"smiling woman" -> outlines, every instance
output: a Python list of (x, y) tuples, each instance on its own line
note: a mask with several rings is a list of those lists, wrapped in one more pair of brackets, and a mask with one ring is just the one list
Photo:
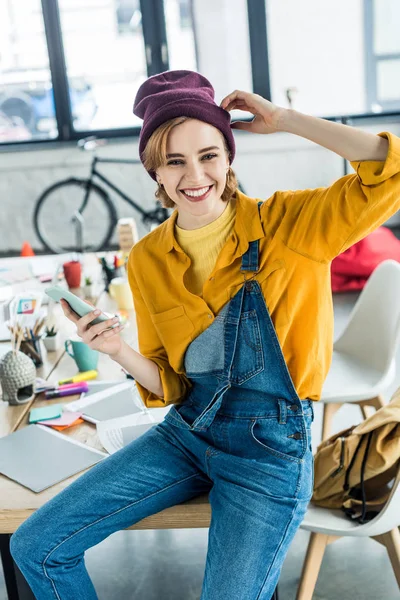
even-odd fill
[[(159, 185), (155, 195), (165, 208), (174, 208), (180, 205), (176, 195), (180, 194), (182, 204), (182, 195), (189, 201), (206, 200), (212, 190), (214, 195), (216, 191), (215, 180), (209, 179), (211, 174), (215, 174), (216, 165), (221, 167), (221, 184), (217, 190), (221, 188), (220, 199), (224, 203), (230, 200), (238, 187), (238, 183), (234, 171), (226, 165), (231, 155), (226, 139), (219, 130), (209, 124), (187, 117), (176, 117), (160, 125), (151, 135), (144, 151), (143, 162), (147, 171), (156, 173)], [(190, 161), (197, 163), (199, 171), (196, 176), (203, 174), (203, 179), (195, 184), (187, 179), (180, 188), (175, 187), (175, 192), (171, 189), (173, 179), (182, 179), (183, 174), (188, 175), (187, 168)], [(189, 145), (191, 139), (196, 139), (200, 149), (194, 148), (190, 143), (188, 154), (182, 153)], [(203, 147), (201, 143), (202, 139), (209, 144)], [(225, 184), (223, 188), (222, 183), (225, 177)], [(208, 189), (200, 195), (204, 188)]]
[[(97, 597), (84, 565), (84, 552), (112, 533), (172, 506), (208, 491), (212, 514), (201, 600), (231, 599), (271, 599), (288, 549), (305, 514), (313, 489), (313, 459), (310, 434), (314, 401), (319, 400), (332, 357), (333, 320), (329, 270), (332, 259), (382, 224), (400, 208), (400, 140), (386, 131), (378, 136), (276, 106), (257, 94), (235, 89), (217, 106), (210, 81), (192, 71), (168, 71), (151, 77), (139, 87), (133, 112), (143, 120), (139, 146), (140, 159), (159, 188), (158, 197), (176, 208), (168, 219), (132, 247), (126, 268), (135, 306), (139, 353), (124, 342), (112, 358), (132, 375), (144, 404), (149, 408), (173, 405), (164, 420), (77, 480), (25, 522), (13, 536), (13, 555), (36, 596), (42, 600), (81, 598), (93, 600)], [(237, 190), (231, 164), (236, 152), (229, 111), (237, 109), (254, 114), (251, 122), (236, 122), (233, 127), (261, 135), (283, 130), (304, 137), (352, 161), (356, 173), (345, 176), (326, 188), (278, 191), (265, 201), (249, 197)], [(77, 330), (87, 338), (87, 322), (81, 322)], [(39, 540), (37, 531), (46, 533)], [(97, 337), (109, 335), (99, 331)]]

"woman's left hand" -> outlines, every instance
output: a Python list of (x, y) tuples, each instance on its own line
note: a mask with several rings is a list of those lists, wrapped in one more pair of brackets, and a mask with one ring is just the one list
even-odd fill
[(248, 122), (244, 121), (237, 121), (232, 123), (231, 128), (240, 129), (255, 133), (264, 134), (268, 134), (281, 131), (284, 118), (287, 110), (277, 106), (265, 99), (260, 95), (239, 90), (236, 90), (223, 99), (220, 105), (223, 109), (229, 111), (236, 109), (250, 112), (254, 115), (254, 119)]

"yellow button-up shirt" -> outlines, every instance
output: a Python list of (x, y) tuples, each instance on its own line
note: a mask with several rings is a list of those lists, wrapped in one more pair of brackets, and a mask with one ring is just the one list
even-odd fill
[[(164, 398), (160, 398), (136, 382), (146, 407), (156, 407), (182, 402), (191, 386), (184, 370), (184, 355), (188, 345), (210, 325), (223, 306), (237, 293), (243, 284), (244, 274), (240, 272), (241, 258), (252, 240), (259, 240), (260, 270), (255, 276), (261, 287), (292, 380), (300, 399), (320, 400), (322, 387), (331, 363), (333, 344), (333, 313), (330, 270), (331, 260), (388, 220), (400, 207), (400, 138), (386, 132), (379, 134), (390, 141), (386, 161), (351, 162), (356, 173), (342, 177), (328, 187), (295, 191), (278, 191), (262, 203), (259, 217), (257, 200), (236, 191), (236, 216), (233, 230), (219, 255), (213, 270), (203, 287), (203, 298), (192, 293), (184, 286), (184, 274), (190, 265), (190, 260), (178, 243), (174, 235), (177, 210), (161, 225), (141, 239), (131, 250), (128, 262), (128, 276), (133, 296), (137, 321), (139, 349), (142, 355), (154, 361), (159, 366)], [(254, 275), (247, 272), (246, 278)]]

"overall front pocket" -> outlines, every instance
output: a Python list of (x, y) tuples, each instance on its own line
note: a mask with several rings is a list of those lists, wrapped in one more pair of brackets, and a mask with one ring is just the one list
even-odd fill
[(249, 430), (251, 441), (263, 448), (267, 452), (281, 459), (288, 461), (301, 462), (305, 454), (307, 447), (307, 434), (302, 416), (288, 419), (286, 423), (279, 423), (278, 420), (272, 420), (268, 418), (255, 418), (251, 420)]

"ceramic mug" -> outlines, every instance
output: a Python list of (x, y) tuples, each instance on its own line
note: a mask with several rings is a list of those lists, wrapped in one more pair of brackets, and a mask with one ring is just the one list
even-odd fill
[(81, 284), (81, 280), (82, 270), (81, 263), (78, 261), (70, 261), (64, 263), (63, 266), (64, 275), (67, 282), (69, 288), (79, 288)]
[(95, 370), (97, 366), (99, 355), (98, 351), (93, 350), (79, 338), (72, 338), (65, 341), (65, 350), (75, 361), (80, 372)]
[(109, 290), (110, 296), (117, 302), (118, 309), (125, 310), (131, 310), (134, 308), (131, 289), (128, 282), (125, 278), (121, 277), (117, 277), (112, 279), (109, 285)]

